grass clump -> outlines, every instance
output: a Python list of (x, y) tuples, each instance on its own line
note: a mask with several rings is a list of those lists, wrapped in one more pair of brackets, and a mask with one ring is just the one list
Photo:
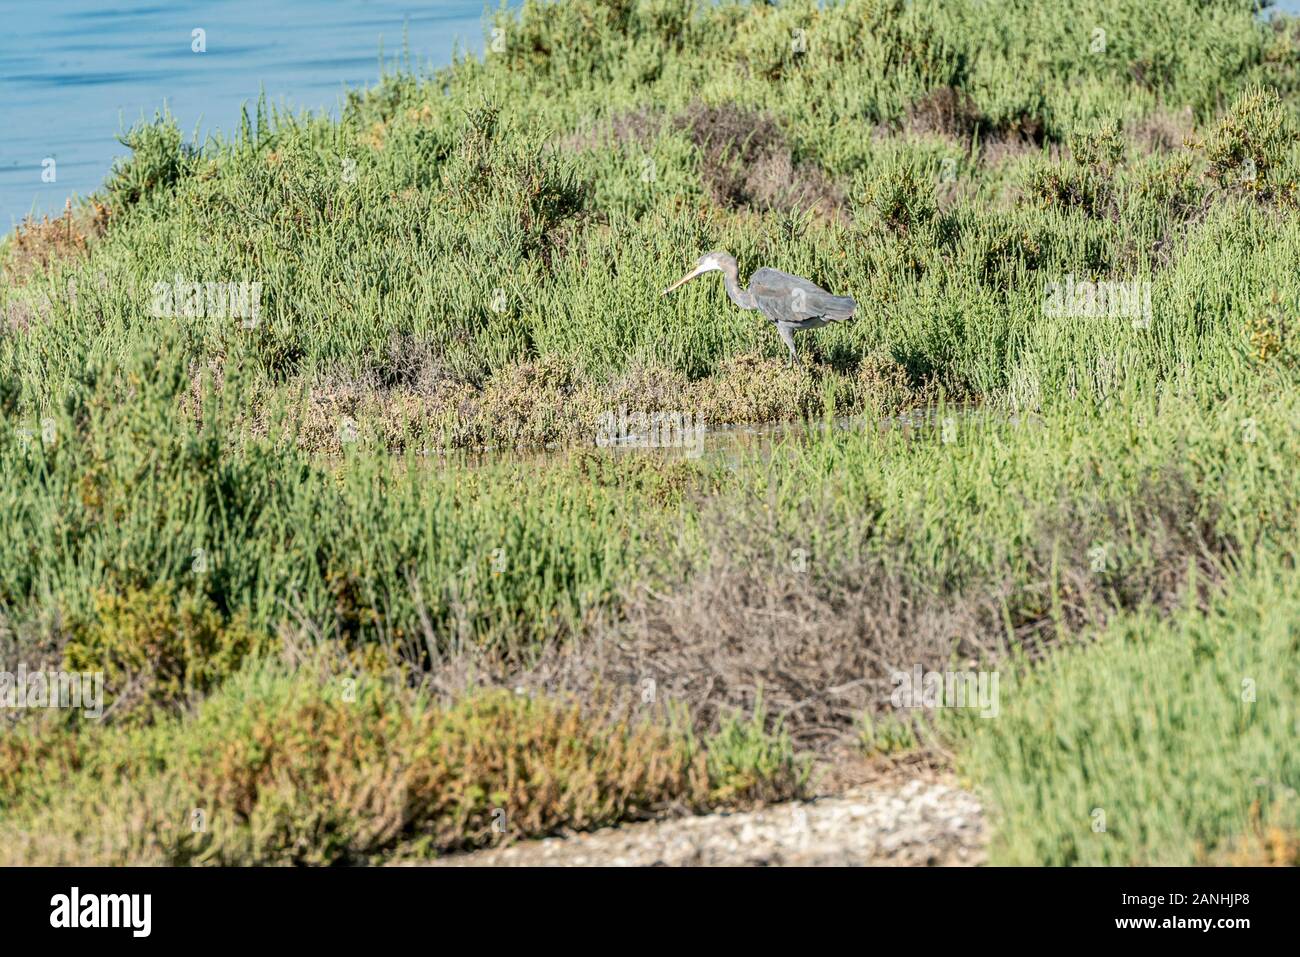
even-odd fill
[(1189, 865), (1203, 855), (1230, 854), (1235, 841), (1263, 822), (1264, 828), (1295, 829), (1296, 821), (1285, 800), (1300, 784), (1291, 749), (1300, 692), (1293, 669), (1278, 665), (1294, 654), (1295, 581), (1289, 572), (1248, 574), (1214, 601), (1205, 616), (1191, 610), (1170, 621), (1140, 612), (1117, 621), (1100, 636), (1096, 648), (1066, 650), (1011, 680), (1003, 673), (1003, 712), (997, 720), (956, 722), (963, 771), (986, 788), (1004, 819), (993, 847), (993, 859), (1004, 864)]
[(887, 756), (914, 751), (920, 746), (916, 731), (912, 724), (893, 715), (888, 714), (874, 718), (870, 713), (865, 713), (859, 739), (862, 750), (869, 756)]
[(770, 722), (760, 694), (749, 716), (737, 712), (727, 717), (708, 743), (707, 765), (716, 798), (724, 802), (756, 799), (779, 800), (803, 794), (811, 773), (807, 762), (796, 759), (790, 736), (783, 730), (779, 718), (774, 724)]

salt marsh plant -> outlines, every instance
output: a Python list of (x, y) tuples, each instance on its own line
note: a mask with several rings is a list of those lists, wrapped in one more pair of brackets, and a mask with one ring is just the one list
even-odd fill
[[(1296, 776), (1285, 756), (1286, 681), (1243, 711), (1223, 682), (1294, 673), (1294, 646), (1264, 608), (1289, 608), (1300, 500), (1290, 308), (1298, 298), (1296, 24), (1259, 17), (1252, 0), (989, 4), (964, 0), (725, 3), (534, 0), (490, 15), (487, 51), (428, 74), (398, 68), (349, 97), (339, 117), (292, 115), (258, 102), (224, 135), (189, 141), (166, 114), (123, 134), (132, 152), (85, 205), (5, 239), (0, 316), (0, 653), (39, 665), (105, 672), (105, 722), (9, 715), (0, 750), (1, 842), (17, 861), (330, 863), (439, 852), (684, 808), (788, 797), (806, 784), (797, 752), (858, 740), (874, 753), (920, 748), (956, 756), (1007, 822), (995, 855), (1010, 862), (1086, 863), (1215, 859), (1276, 824)], [(769, 264), (854, 296), (860, 315), (821, 333), (805, 366), (785, 368), (771, 330), (703, 286), (658, 298), (680, 264), (714, 247), (735, 251), (743, 275)], [(796, 422), (784, 438), (758, 449), (688, 458), (595, 449), (605, 415), (621, 408), (709, 423)], [(889, 673), (901, 664), (1002, 675), (999, 718), (977, 723), (890, 714)], [(612, 705), (649, 678), (673, 706), (620, 717)], [(1093, 306), (1044, 310), (1044, 289), (1068, 279)], [(256, 322), (230, 308), (230, 290), (257, 288)], [(340, 674), (358, 683), (352, 702), (334, 697)], [(1108, 838), (1091, 829), (1094, 808), (1107, 808)], [(173, 291), (169, 308), (150, 308), (159, 283)], [(187, 829), (197, 807), (215, 828)]]

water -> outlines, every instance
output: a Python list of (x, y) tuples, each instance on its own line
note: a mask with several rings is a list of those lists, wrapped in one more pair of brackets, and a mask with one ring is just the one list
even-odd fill
[[(255, 99), (263, 88), (272, 101), (294, 107), (336, 111), (345, 87), (371, 84), (378, 78), (380, 48), (390, 62), (401, 50), (405, 29), (412, 59), (418, 66), (450, 63), (454, 48), (482, 53), (484, 6), (495, 7), (498, 0), (297, 0), (134, 0), (110, 6), (102, 0), (0, 0), (0, 234), (28, 213), (59, 215), (69, 194), (87, 195), (102, 184), (114, 157), (128, 153), (114, 138), (126, 126), (168, 104), (186, 131), (230, 131), (236, 128), (241, 104)], [(192, 52), (192, 30), (206, 31), (206, 53)], [(1300, 0), (1282, 0), (1277, 9), (1300, 13)], [(54, 182), (43, 182), (47, 160), (53, 160)]]
[[(71, 194), (87, 195), (102, 184), (114, 157), (130, 153), (115, 136), (142, 116), (150, 117), (166, 103), (187, 133), (235, 130), (241, 104), (254, 101), (263, 88), (272, 103), (337, 113), (345, 88), (373, 84), (380, 75), (380, 50), (390, 64), (402, 51), (404, 30), (412, 62), (417, 66), (447, 64), (457, 49), (482, 54), (484, 6), (495, 8), (498, 0), (227, 0), (218, 3), (187, 0), (134, 0), (111, 4), (98, 0), (0, 0), (0, 234), (29, 213), (58, 215)], [(205, 30), (206, 53), (193, 52), (193, 30)], [(54, 182), (41, 181), (52, 158)]]
[[(682, 431), (653, 424), (653, 414), (629, 413), (631, 428), (614, 440), (539, 448), (497, 448), (453, 451), (428, 449), (423, 452), (436, 465), (475, 467), (505, 462), (541, 465), (570, 461), (576, 456), (594, 453), (613, 456), (647, 455), (670, 460), (690, 459), (717, 464), (733, 470), (749, 459), (767, 460), (778, 447), (787, 444), (806, 444), (829, 433), (900, 432), (905, 438), (936, 438), (945, 444), (956, 444), (968, 430), (998, 428), (1040, 430), (1046, 427), (1046, 420), (1036, 412), (1009, 412), (973, 405), (926, 406), (879, 418), (863, 415), (843, 416), (828, 420), (807, 420), (699, 427)], [(638, 420), (648, 426), (637, 427)]]

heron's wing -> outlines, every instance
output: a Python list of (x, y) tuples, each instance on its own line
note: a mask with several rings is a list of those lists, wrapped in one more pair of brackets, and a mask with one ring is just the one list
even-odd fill
[(774, 269), (763, 268), (756, 271), (751, 278), (749, 288), (759, 310), (771, 320), (791, 324), (821, 325), (826, 322), (843, 321), (853, 317), (857, 303), (850, 297), (835, 296), (806, 279)]

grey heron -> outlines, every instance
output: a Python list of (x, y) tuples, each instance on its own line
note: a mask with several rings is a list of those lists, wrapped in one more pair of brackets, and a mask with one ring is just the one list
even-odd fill
[(726, 251), (713, 251), (701, 256), (693, 269), (662, 292), (666, 295), (692, 279), (711, 271), (722, 271), (727, 296), (741, 309), (759, 311), (776, 326), (778, 333), (790, 352), (790, 363), (797, 361), (793, 331), (820, 328), (828, 323), (845, 321), (855, 315), (856, 303), (852, 297), (834, 295), (804, 278), (766, 267), (755, 270), (747, 288), (739, 286), (737, 260)]

